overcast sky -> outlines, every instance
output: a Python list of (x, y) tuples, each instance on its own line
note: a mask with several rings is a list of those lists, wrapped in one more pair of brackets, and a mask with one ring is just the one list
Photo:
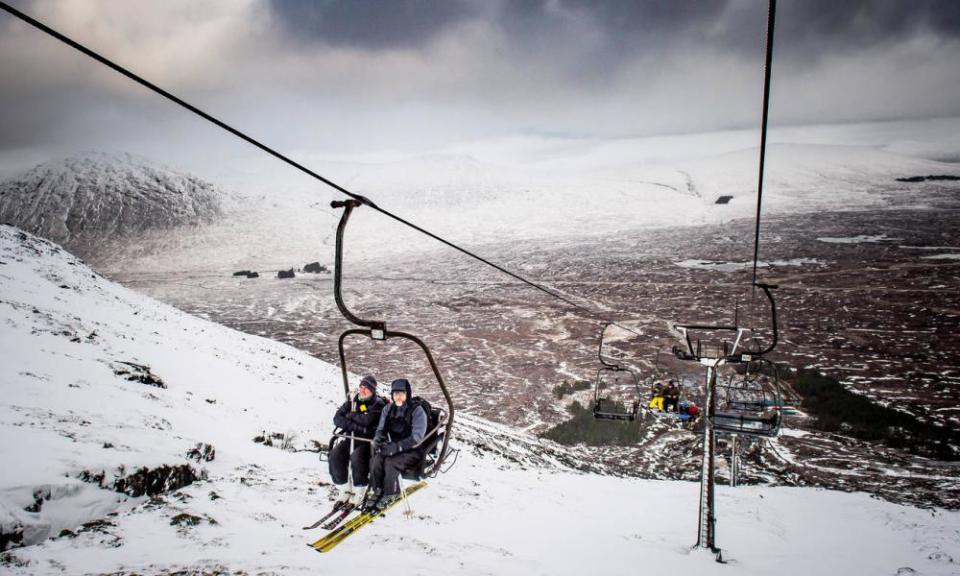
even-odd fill
[[(544, 0), (378, 0), (202, 0), (16, 0), (16, 7), (257, 137), (290, 151), (359, 151), (431, 147), (453, 142), (518, 134), (613, 137), (757, 127), (760, 119), (766, 0)], [(771, 123), (792, 124), (960, 116), (960, 0), (780, 0), (775, 44)], [(219, 145), (227, 138), (104, 67), (0, 11), (0, 154), (27, 148), (116, 148), (128, 141), (184, 148)]]

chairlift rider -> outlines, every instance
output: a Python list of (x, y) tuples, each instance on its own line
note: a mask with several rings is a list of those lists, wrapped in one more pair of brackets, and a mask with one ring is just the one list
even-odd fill
[(677, 412), (680, 399), (680, 389), (677, 385), (676, 380), (671, 379), (663, 392), (663, 407), (664, 411), (671, 411), (671, 406), (673, 412)]
[(648, 407), (652, 410), (664, 411), (664, 385), (660, 382), (656, 382), (651, 392), (651, 400)]
[(681, 400), (678, 404), (678, 417), (682, 423), (694, 423), (697, 419), (700, 413), (700, 408), (693, 403), (687, 400)]
[(427, 432), (429, 420), (426, 412), (421, 404), (413, 399), (411, 384), (405, 378), (392, 381), (391, 388), (392, 403), (383, 410), (373, 441), (373, 454), (371, 480), (372, 493), (365, 505), (365, 511), (376, 511), (385, 507), (399, 495), (399, 477), (407, 471), (418, 469), (424, 457), (423, 453), (417, 448)]
[[(386, 402), (377, 393), (377, 382), (374, 376), (366, 375), (360, 381), (357, 393), (337, 410), (333, 420), (336, 427), (349, 437), (335, 436), (332, 446), (328, 454), (329, 470), (332, 481), (338, 491), (337, 501), (345, 504), (352, 503), (364, 493), (369, 479), (371, 456), (371, 440), (374, 436)], [(352, 470), (352, 484), (348, 483), (348, 465)]]

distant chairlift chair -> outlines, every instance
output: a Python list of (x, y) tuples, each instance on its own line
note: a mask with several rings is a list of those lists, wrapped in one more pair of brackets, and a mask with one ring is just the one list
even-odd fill
[(781, 422), (782, 395), (778, 378), (777, 365), (763, 358), (756, 358), (748, 363), (745, 375), (740, 377), (734, 376), (725, 384), (718, 383), (716, 387), (716, 407), (713, 419), (714, 428), (719, 433), (761, 437), (776, 437), (779, 433)]
[(628, 369), (606, 361), (603, 357), (603, 349), (604, 335), (610, 324), (607, 324), (601, 332), (598, 354), (598, 358), (602, 366), (597, 372), (595, 388), (593, 414), (595, 419), (602, 420), (635, 421), (639, 413), (641, 397), (639, 377), (633, 372)]

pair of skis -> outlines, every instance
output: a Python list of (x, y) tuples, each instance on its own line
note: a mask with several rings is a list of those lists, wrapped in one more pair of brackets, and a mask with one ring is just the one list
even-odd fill
[(351, 502), (337, 501), (331, 511), (314, 523), (308, 526), (304, 526), (302, 530), (311, 530), (321, 526), (325, 529), (329, 530), (334, 528), (348, 516), (357, 506)]
[[(396, 498), (390, 502), (383, 508), (375, 512), (364, 512), (359, 514), (332, 531), (320, 539), (307, 545), (322, 553), (328, 552), (354, 533), (384, 514), (391, 508), (414, 493), (427, 486), (427, 482), (421, 481), (410, 486), (405, 489), (402, 496)], [(344, 513), (342, 507), (338, 509), (335, 505), (331, 513), (316, 523), (312, 527), (318, 526), (329, 517), (335, 515), (339, 512), (344, 518), (351, 512), (352, 508)]]

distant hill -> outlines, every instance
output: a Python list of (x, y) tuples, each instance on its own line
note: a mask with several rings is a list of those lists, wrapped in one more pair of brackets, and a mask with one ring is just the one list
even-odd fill
[(221, 193), (215, 186), (194, 176), (177, 172), (153, 163), (146, 159), (128, 154), (87, 153), (44, 163), (13, 179), (0, 183), (0, 223), (16, 226), (31, 233), (62, 244), (85, 258), (98, 241), (109, 238), (114, 240), (144, 232), (213, 223), (222, 216)]

